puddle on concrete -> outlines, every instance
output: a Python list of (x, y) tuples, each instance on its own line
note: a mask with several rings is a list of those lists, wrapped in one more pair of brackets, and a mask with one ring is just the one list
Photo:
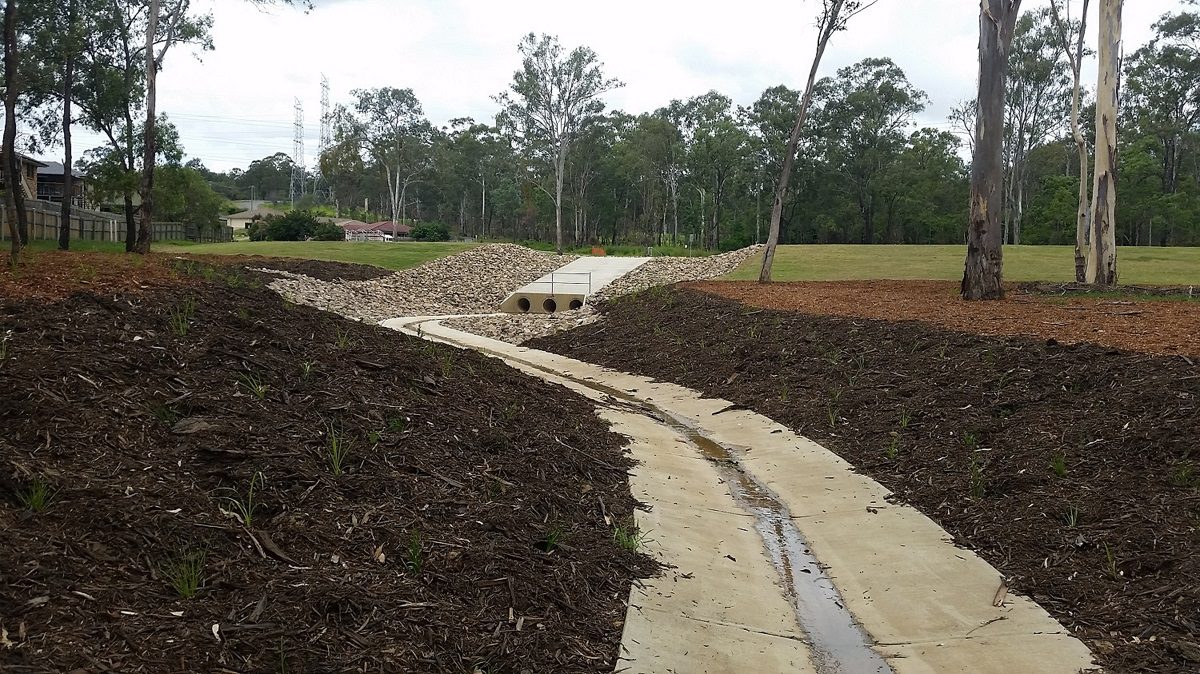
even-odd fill
[(789, 510), (771, 490), (740, 468), (740, 451), (713, 441), (685, 420), (654, 404), (623, 390), (588, 379), (571, 376), (541, 365), (488, 349), (476, 349), (504, 360), (514, 359), (526, 366), (557, 378), (567, 380), (607, 395), (657, 419), (683, 436), (708, 460), (718, 468), (736, 502), (755, 519), (755, 527), (782, 582), (800, 625), (805, 633), (819, 674), (893, 674), (883, 657), (871, 648), (871, 641), (844, 606), (839, 593), (808, 547)]
[(736, 502), (754, 516), (756, 529), (763, 541), (771, 562), (779, 573), (800, 624), (807, 635), (815, 665), (821, 674), (889, 674), (893, 671), (883, 658), (871, 648), (869, 639), (844, 606), (838, 591), (810, 551), (789, 510), (767, 487), (740, 468), (740, 452), (711, 440), (674, 415), (669, 415), (668, 424), (687, 438), (705, 458), (716, 465)]

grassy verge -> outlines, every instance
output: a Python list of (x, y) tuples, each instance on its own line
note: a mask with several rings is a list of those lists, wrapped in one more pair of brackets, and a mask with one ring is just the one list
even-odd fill
[[(962, 275), (965, 247), (956, 245), (830, 245), (780, 245), (776, 255), (773, 277), (779, 281), (894, 279), (960, 280)], [(1121, 283), (1147, 285), (1183, 285), (1200, 284), (1200, 248), (1121, 247), (1117, 252)], [(1005, 279), (1013, 281), (1072, 281), (1074, 276), (1073, 248), (1068, 246), (1005, 246)], [(726, 278), (730, 280), (757, 280), (761, 257), (754, 257)]]
[(257, 255), (275, 257), (288, 257), (362, 264), (397, 270), (414, 267), (430, 260), (458, 253), (469, 248), (474, 244), (411, 242), (388, 243), (382, 242), (324, 242), (320, 241), (288, 242), (263, 241), (259, 242), (243, 242), (196, 244), (174, 242), (155, 244), (154, 251), (173, 253), (227, 255)]
[[(684, 246), (649, 246), (649, 256), (698, 257), (710, 256), (715, 254), (719, 251), (685, 247)], [(600, 247), (605, 250), (606, 255), (613, 256), (634, 257), (647, 256), (647, 247), (634, 245), (609, 245)], [(520, 245), (539, 251), (552, 251), (556, 249), (554, 244), (540, 241), (519, 241)], [(563, 253), (577, 255), (591, 255), (592, 246), (566, 246)]]

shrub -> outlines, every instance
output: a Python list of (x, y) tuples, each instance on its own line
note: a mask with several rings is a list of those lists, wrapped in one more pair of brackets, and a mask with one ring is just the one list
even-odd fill
[(414, 240), (419, 241), (448, 241), (450, 238), (450, 233), (446, 225), (438, 223), (421, 223), (414, 228), (411, 235)]
[[(270, 216), (265, 221), (265, 234), (266, 240), (281, 241), (303, 241), (314, 236), (321, 224), (311, 212), (306, 210), (294, 210), (282, 216)], [(262, 239), (255, 239), (256, 235), (263, 235), (257, 224), (251, 231), (251, 240), (264, 240)]]
[(331, 222), (319, 222), (311, 235), (312, 240), (323, 241), (340, 241), (345, 240), (345, 231), (341, 228)]

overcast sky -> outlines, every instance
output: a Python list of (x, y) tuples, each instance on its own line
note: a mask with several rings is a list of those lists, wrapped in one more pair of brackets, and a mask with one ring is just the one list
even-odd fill
[[(243, 0), (197, 0), (194, 5), (212, 12), (214, 51), (197, 56), (185, 49), (171, 52), (159, 77), (159, 107), (177, 125), (188, 157), (198, 157), (213, 170), (227, 170), (276, 152), (292, 153), (294, 99), (299, 97), (304, 107), (307, 165), (314, 165), (319, 134), (321, 74), (330, 78), (332, 104), (348, 100), (351, 89), (390, 86), (413, 89), (434, 124), (465, 116), (490, 122), (497, 108), (490, 97), (506, 88), (519, 64), (516, 43), (528, 32), (557, 34), (566, 47), (584, 44), (596, 50), (609, 73), (627, 84), (608, 96), (608, 106), (636, 114), (715, 89), (742, 105), (751, 104), (765, 88), (783, 83), (798, 89), (806, 76), (813, 47), (816, 0), (611, 0), (585, 3), (578, 0), (321, 0), (310, 14), (281, 7), (262, 12)], [(823, 76), (866, 57), (889, 56), (905, 70), (911, 82), (928, 93), (931, 103), (919, 124), (950, 128), (944, 120), (951, 105), (973, 96), (977, 66), (978, 4), (970, 0), (883, 0), (851, 22), (850, 31), (836, 35), (821, 69)], [(1152, 23), (1163, 13), (1179, 9), (1181, 0), (1133, 0), (1125, 5), (1126, 51), (1131, 52), (1150, 38)], [(77, 148), (99, 144), (97, 136), (80, 132)], [(1049, 0), (1025, 0), (1029, 9), (1048, 5)], [(1084, 82), (1095, 82), (1094, 63), (1088, 66)], [(1092, 1), (1092, 42), (1097, 1)], [(1069, 0), (1075, 12), (1082, 2)]]

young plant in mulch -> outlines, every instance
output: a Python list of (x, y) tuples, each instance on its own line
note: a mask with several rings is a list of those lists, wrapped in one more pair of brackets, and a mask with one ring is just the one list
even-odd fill
[(307, 381), (311, 376), (315, 370), (315, 363), (312, 361), (305, 361), (301, 363), (300, 368), (301, 376), (302, 380)]
[(1064, 525), (1068, 528), (1073, 529), (1079, 525), (1081, 512), (1077, 505), (1072, 504), (1067, 506), (1063, 518)]
[(837, 388), (829, 390), (829, 401), (827, 404), (827, 416), (829, 424), (831, 428), (836, 427), (838, 421), (840, 417), (840, 411), (839, 404), (843, 389)]
[(1068, 470), (1067, 461), (1065, 452), (1060, 451), (1053, 456), (1049, 464), (1052, 471), (1058, 478), (1062, 478), (1066, 477)]
[(636, 551), (641, 547), (644, 542), (645, 534), (639, 529), (635, 523), (631, 522), (627, 525), (620, 525), (616, 526), (613, 533), (616, 544), (621, 548), (628, 551)]
[(177, 555), (163, 563), (160, 568), (160, 573), (177, 595), (184, 599), (191, 599), (197, 595), (204, 581), (204, 572), (206, 557), (205, 551), (198, 549), (189, 548), (183, 550)]
[(1177, 487), (1195, 487), (1200, 486), (1200, 477), (1196, 473), (1194, 466), (1191, 462), (1183, 462), (1175, 467), (1172, 472), (1170, 479), (1171, 484)]
[(560, 548), (565, 541), (566, 537), (566, 532), (561, 524), (553, 524), (547, 531), (543, 538), (538, 541), (534, 546), (546, 553), (550, 553)]
[(347, 461), (351, 453), (353, 441), (341, 430), (335, 428), (331, 422), (327, 426), (325, 451), (333, 476), (338, 477), (344, 474)]
[(194, 298), (189, 296), (183, 300), (180, 304), (173, 306), (168, 310), (168, 323), (172, 332), (178, 337), (182, 338), (187, 336), (190, 329), (191, 322), (195, 315), (196, 304)]
[(260, 400), (265, 400), (270, 388), (270, 386), (259, 377), (252, 373), (241, 373), (237, 379), (237, 384)]
[(252, 476), (247, 489), (244, 493), (232, 488), (233, 495), (222, 498), (228, 507), (221, 510), (234, 516), (245, 526), (249, 528), (253, 525), (255, 512), (260, 505), (258, 498), (258, 492), (265, 484), (265, 476), (260, 470)]
[(51, 505), (57, 494), (57, 490), (41, 477), (35, 477), (16, 490), (17, 498), (22, 507), (34, 513), (42, 513)]
[(888, 434), (891, 436), (888, 447), (884, 449), (885, 456), (890, 460), (896, 460), (899, 455), (901, 443), (901, 437), (899, 431), (893, 431)]
[(339, 350), (347, 350), (352, 346), (353, 342), (350, 330), (348, 326), (335, 325), (335, 344)]
[(153, 417), (162, 423), (168, 426), (174, 425), (181, 417), (178, 411), (170, 405), (166, 404), (157, 404), (150, 407), (150, 412)]
[(1123, 574), (1119, 569), (1115, 551), (1106, 543), (1103, 544), (1105, 555), (1105, 572), (1112, 580), (1119, 580)]
[(12, 335), (12, 330), (7, 330), (0, 334), (0, 363), (8, 359), (10, 354), (9, 351), (9, 346)]
[(415, 529), (409, 536), (404, 550), (403, 565), (407, 572), (415, 574), (420, 573), (424, 565), (424, 556), (421, 533)]
[(403, 417), (395, 416), (387, 418), (387, 431), (394, 433), (402, 433), (406, 429), (407, 423)]
[(968, 471), (968, 490), (971, 497), (975, 499), (982, 498), (985, 494), (987, 485), (983, 462), (978, 455), (979, 447), (979, 439), (973, 434), (968, 432), (963, 434), (963, 441), (971, 455)]

